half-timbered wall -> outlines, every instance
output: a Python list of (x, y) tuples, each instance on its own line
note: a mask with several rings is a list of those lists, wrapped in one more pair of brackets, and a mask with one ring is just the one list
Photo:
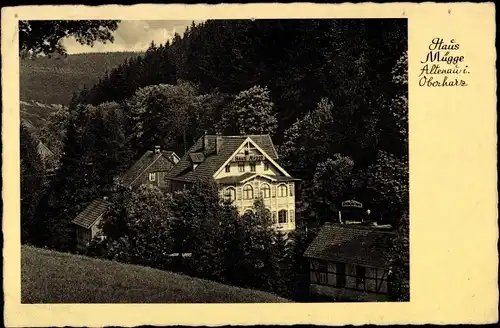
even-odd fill
[(342, 294), (342, 297), (358, 297), (371, 298), (371, 295), (387, 296), (388, 287), (387, 280), (387, 269), (364, 266), (360, 266), (344, 263), (337, 263), (311, 259), (310, 262), (310, 284), (312, 293), (327, 295), (334, 297), (338, 297)]

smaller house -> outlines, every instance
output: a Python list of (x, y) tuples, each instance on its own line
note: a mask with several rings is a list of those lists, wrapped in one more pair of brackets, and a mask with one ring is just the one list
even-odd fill
[[(165, 179), (165, 174), (173, 168), (179, 162), (179, 157), (172, 151), (164, 151), (157, 145), (154, 151), (148, 151), (126, 172), (117, 181), (118, 184), (129, 189), (134, 189), (142, 185), (156, 186), (160, 188), (166, 188)], [(82, 250), (96, 235), (99, 231), (98, 224), (111, 204), (105, 199), (96, 199), (75, 218), (72, 222), (76, 226), (77, 249)]]
[(375, 226), (367, 226), (326, 223), (320, 230), (304, 254), (309, 260), (309, 290), (311, 298), (347, 301), (388, 301), (388, 276), (389, 270), (388, 253), (391, 240), (395, 237), (393, 232), (380, 229)]
[(112, 204), (104, 198), (102, 199), (97, 199), (91, 202), (72, 222), (76, 227), (77, 247), (78, 251), (85, 249), (92, 239), (99, 231), (98, 224), (109, 209)]
[(55, 169), (55, 164), (56, 158), (54, 153), (41, 141), (39, 141), (37, 147), (37, 151), (42, 161), (43, 166), (46, 171), (51, 172)]
[(134, 189), (143, 184), (153, 185), (163, 189), (167, 187), (165, 181), (166, 173), (170, 171), (179, 161), (180, 159), (175, 152), (166, 150), (161, 150), (160, 146), (155, 146), (154, 151), (148, 151), (126, 172), (118, 179), (118, 184), (130, 189)]

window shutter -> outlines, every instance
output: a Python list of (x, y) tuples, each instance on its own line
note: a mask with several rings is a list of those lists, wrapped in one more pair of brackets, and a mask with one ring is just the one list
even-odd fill
[(275, 198), (276, 196), (276, 187), (274, 184), (271, 189), (272, 189), (272, 197)]
[(237, 187), (237, 199), (240, 200), (242, 199), (242, 189), (241, 187)]
[(294, 183), (290, 183), (289, 186), (290, 192), (290, 196), (294, 196)]
[(294, 210), (293, 209), (289, 210), (289, 212), (290, 222), (293, 223), (294, 221)]

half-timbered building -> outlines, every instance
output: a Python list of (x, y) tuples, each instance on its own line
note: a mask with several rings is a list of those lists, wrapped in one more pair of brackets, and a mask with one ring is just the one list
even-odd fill
[(309, 261), (309, 291), (312, 298), (327, 299), (343, 301), (388, 301), (388, 276), (389, 268), (388, 255), (390, 240), (395, 237), (393, 232), (381, 230), (375, 227), (327, 223), (320, 230), (304, 254)]

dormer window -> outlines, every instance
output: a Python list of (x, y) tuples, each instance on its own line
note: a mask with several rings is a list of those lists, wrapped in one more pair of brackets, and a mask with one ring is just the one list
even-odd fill
[(155, 181), (156, 179), (156, 174), (154, 173), (149, 173), (149, 181)]
[(229, 173), (231, 168), (231, 166), (229, 163), (227, 166), (226, 164), (225, 171), (225, 172)]
[(255, 163), (251, 163), (250, 166), (250, 171), (252, 172), (256, 172), (256, 164)]
[(269, 164), (268, 163), (264, 163), (264, 171), (268, 171), (269, 169)]
[(240, 163), (239, 162), (238, 167), (239, 172), (245, 172), (245, 165), (244, 163)]

